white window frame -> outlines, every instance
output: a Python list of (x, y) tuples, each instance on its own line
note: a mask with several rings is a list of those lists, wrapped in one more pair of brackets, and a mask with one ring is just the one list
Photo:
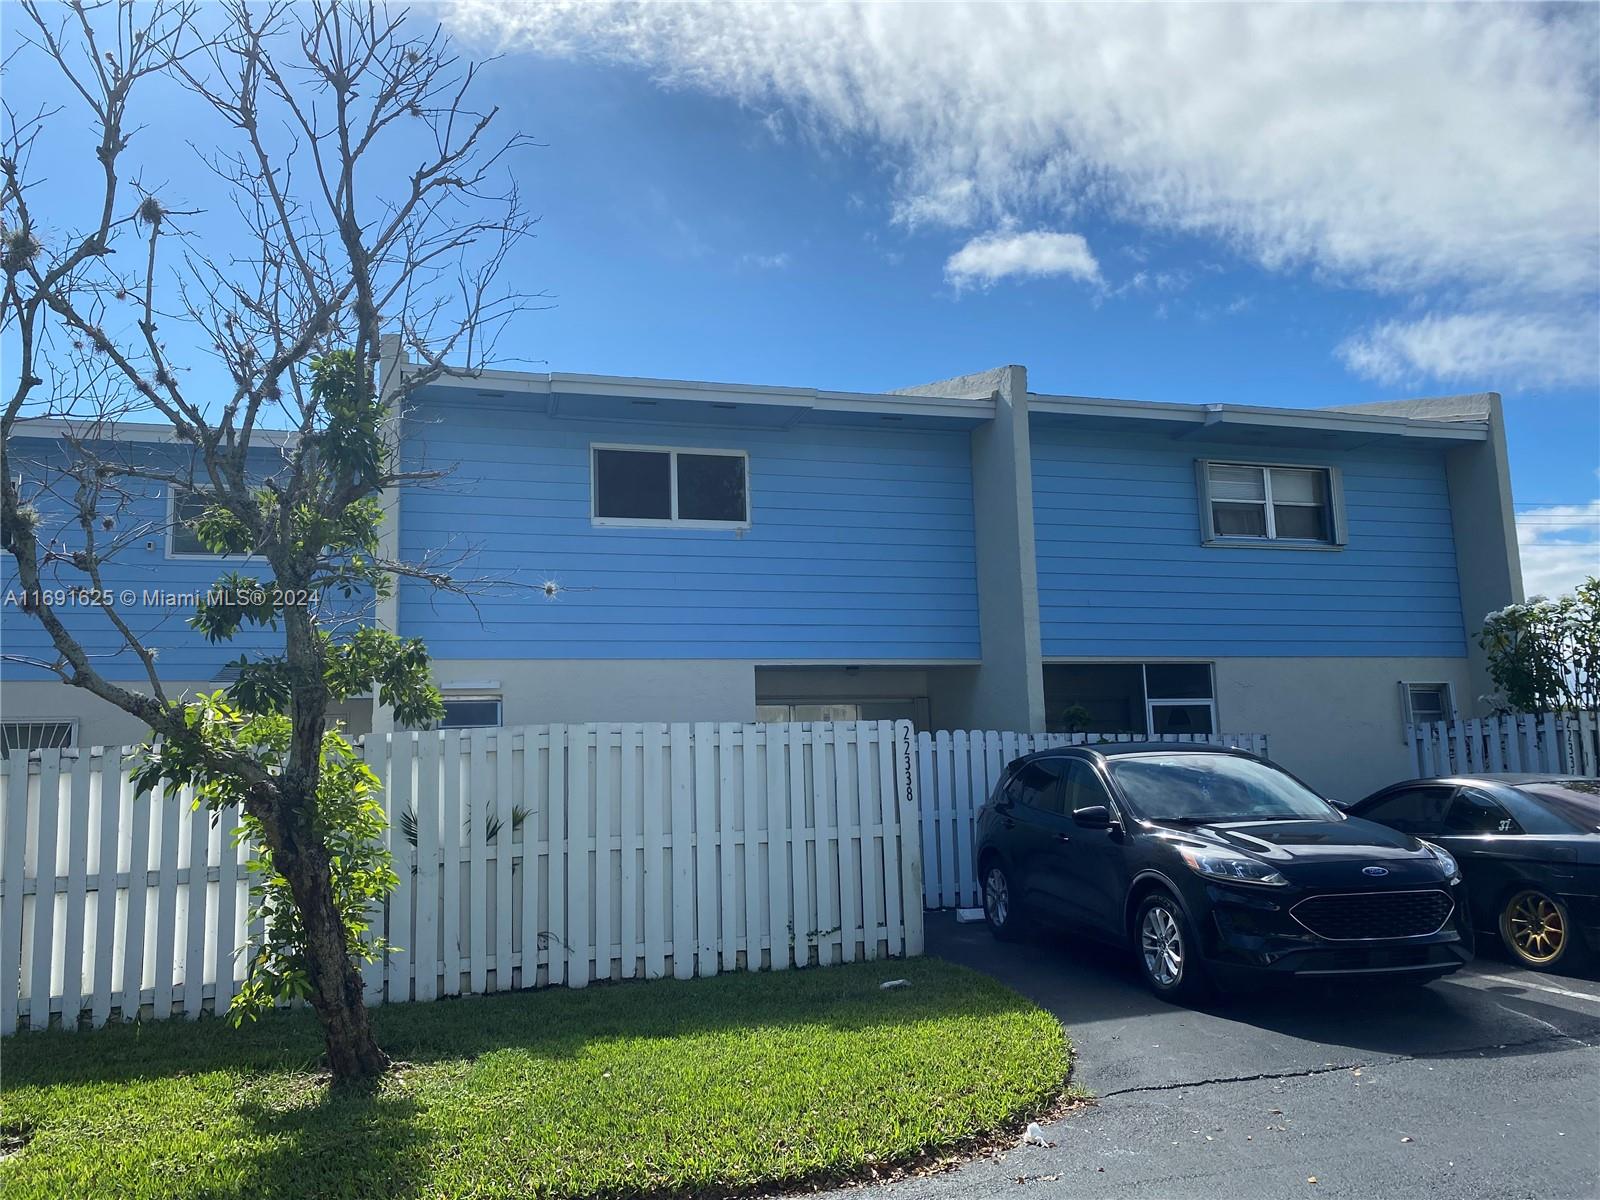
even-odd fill
[(169, 560), (184, 561), (233, 562), (237, 563), (258, 562), (262, 560), (261, 555), (218, 554), (207, 551), (193, 552), (178, 551), (174, 549), (174, 536), (178, 527), (178, 519), (176, 513), (177, 489), (169, 484), (166, 488), (166, 525), (164, 542), (165, 558)]
[[(594, 443), (590, 447), (590, 499), (591, 525), (597, 527), (701, 529), (710, 530), (745, 530), (750, 528), (752, 503), (749, 455), (747, 451), (689, 446), (677, 446)], [(598, 485), (597, 454), (601, 451), (663, 453), (669, 455), (669, 480), (671, 517), (666, 519), (652, 518), (605, 517), (598, 515)], [(678, 458), (680, 454), (739, 458), (743, 461), (744, 481), (744, 518), (736, 521), (692, 520), (678, 518)]]
[[(1285, 549), (1341, 550), (1347, 543), (1342, 482), (1339, 467), (1310, 463), (1257, 462), (1196, 459), (1202, 545), (1217, 547), (1267, 547)], [(1273, 470), (1315, 471), (1324, 473), (1326, 485), (1329, 536), (1327, 540), (1284, 537), (1277, 536), (1272, 489)], [(1262, 472), (1266, 533), (1265, 537), (1244, 535), (1219, 535), (1216, 530), (1210, 472), (1213, 467), (1254, 469)], [(1298, 501), (1283, 501), (1287, 505), (1313, 507)]]
[(1203, 663), (1208, 669), (1210, 688), (1210, 697), (1205, 699), (1199, 698), (1182, 699), (1170, 698), (1152, 699), (1148, 681), (1148, 666), (1153, 665), (1200, 665), (1188, 659), (1177, 663), (1158, 663), (1140, 662), (1142, 687), (1146, 703), (1146, 736), (1153, 737), (1162, 736), (1155, 732), (1154, 712), (1156, 708), (1206, 706), (1209, 710), (1211, 728), (1209, 736), (1216, 735), (1219, 731), (1216, 703), (1216, 684), (1214, 663), (1209, 661)]
[(1408, 742), (1407, 729), (1418, 723), (1412, 700), (1412, 688), (1440, 689), (1443, 697), (1443, 720), (1448, 723), (1458, 719), (1453, 686), (1448, 681), (1430, 680), (1400, 680), (1399, 685), (1402, 716), (1401, 737), (1402, 742)]
[[(79, 749), (80, 723), (79, 718), (69, 717), (45, 717), (15, 720), (8, 719), (1, 723), (5, 725), (27, 726), (32, 725), (64, 725), (69, 727), (71, 732), (68, 744), (58, 749)], [(24, 756), (35, 751), (18, 750)]]

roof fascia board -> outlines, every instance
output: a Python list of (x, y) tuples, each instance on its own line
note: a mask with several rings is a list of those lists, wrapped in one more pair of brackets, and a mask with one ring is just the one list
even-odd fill
[[(13, 428), (12, 437), (75, 438), (80, 440), (193, 445), (189, 439), (179, 437), (173, 426), (154, 423), (76, 421), (58, 418), (21, 418)], [(252, 442), (269, 448), (294, 444), (299, 435), (293, 431), (255, 428), (251, 434)]]
[(994, 416), (994, 399), (970, 399), (952, 396), (826, 391), (808, 388), (729, 384), (698, 381), (556, 373), (541, 375), (513, 372), (484, 371), (472, 376), (442, 376), (424, 386), (476, 392), (491, 391), (685, 401), (699, 403), (788, 408), (822, 412), (857, 412), (987, 420)]
[[(1261, 428), (1296, 428), (1455, 441), (1483, 441), (1489, 437), (1487, 422), (1426, 420), (1399, 416), (1341, 412), (1318, 409), (1291, 409), (1233, 405), (1192, 405), (1086, 397), (1032, 395), (1030, 399), (1030, 411), (1045, 414), (1095, 416), (1126, 420), (1178, 422), (1198, 427), (1224, 427), (1230, 425)], [(1185, 436), (1199, 430), (1186, 430)]]

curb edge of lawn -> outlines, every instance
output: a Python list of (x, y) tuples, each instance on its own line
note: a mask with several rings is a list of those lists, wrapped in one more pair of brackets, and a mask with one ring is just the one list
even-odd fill
[(665, 1187), (626, 1193), (628, 1200), (743, 1200), (758, 1197), (786, 1197), (832, 1190), (850, 1190), (890, 1184), (908, 1179), (935, 1176), (1020, 1145), (1019, 1139), (1030, 1123), (1058, 1120), (1067, 1113), (1099, 1103), (1096, 1097), (1072, 1083), (1072, 1045), (1063, 1027), (1062, 1034), (1068, 1058), (1068, 1070), (1055, 1095), (1045, 1103), (1028, 1106), (992, 1128), (918, 1150), (870, 1162), (812, 1171), (791, 1178), (734, 1186), (706, 1185), (688, 1188)]
[(789, 1196), (831, 1190), (862, 1189), (911, 1179), (935, 1176), (1019, 1146), (1021, 1136), (1031, 1122), (1055, 1121), (1071, 1111), (1096, 1105), (1097, 1098), (1072, 1086), (1069, 1075), (1057, 1096), (1046, 1104), (1030, 1107), (994, 1128), (909, 1154), (854, 1166), (816, 1172), (790, 1181), (730, 1189), (683, 1192), (646, 1193), (635, 1200), (739, 1200), (744, 1197)]

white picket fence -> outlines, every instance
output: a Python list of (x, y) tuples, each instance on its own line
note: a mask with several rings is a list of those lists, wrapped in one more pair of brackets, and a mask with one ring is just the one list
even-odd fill
[(1600, 729), (1593, 714), (1565, 717), (1548, 714), (1514, 714), (1498, 717), (1408, 725), (1417, 776), (1423, 778), (1459, 774), (1528, 772), (1600, 777)]
[(1266, 758), (1268, 751), (1266, 734), (1166, 735), (1151, 738), (1142, 734), (1030, 734), (990, 731), (943, 731), (916, 735), (921, 823), (924, 906), (929, 909), (976, 907), (980, 901), (974, 854), (976, 812), (984, 805), (1006, 765), (1020, 756), (1037, 750), (1104, 742), (1141, 742), (1200, 743), (1243, 748)]
[[(379, 1003), (589, 981), (796, 967), (922, 953), (915, 761), (909, 722), (808, 725), (654, 724), (543, 726), (367, 738), (362, 753), (384, 782), (387, 811), (415, 813), (416, 851), (396, 820), (389, 834), (400, 884), (374, 922), (394, 949), (365, 970), (368, 1001)], [(236, 810), (213, 817), (180, 794), (132, 795), (129, 753), (41, 751), (0, 762), (0, 1035), (27, 1028), (100, 1026), (109, 1019), (225, 1011), (243, 976), (248, 850), (231, 844)]]

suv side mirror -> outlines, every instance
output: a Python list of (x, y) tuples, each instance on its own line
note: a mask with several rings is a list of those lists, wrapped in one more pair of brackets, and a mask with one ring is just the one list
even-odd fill
[(1074, 810), (1072, 816), (1075, 823), (1082, 827), (1094, 829), (1105, 829), (1110, 827), (1111, 823), (1110, 813), (1108, 807), (1103, 805), (1095, 805)]

